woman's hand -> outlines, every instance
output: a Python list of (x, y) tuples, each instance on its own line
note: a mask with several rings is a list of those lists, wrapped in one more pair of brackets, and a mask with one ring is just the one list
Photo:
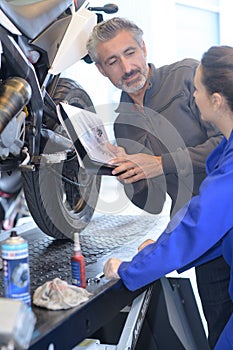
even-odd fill
[(122, 262), (123, 261), (117, 258), (111, 258), (104, 264), (104, 268), (103, 270), (104, 274), (107, 279), (118, 279), (121, 277), (118, 274), (118, 269), (120, 265)]
[(155, 241), (151, 239), (149, 239), (145, 240), (138, 248), (138, 251), (140, 251), (148, 245), (155, 243)]

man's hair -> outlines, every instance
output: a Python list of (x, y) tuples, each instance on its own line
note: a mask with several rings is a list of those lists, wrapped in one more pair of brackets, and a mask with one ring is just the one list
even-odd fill
[(227, 46), (212, 46), (208, 51), (204, 53), (201, 60), (202, 76), (202, 82), (210, 95), (216, 92), (221, 93), (226, 99), (228, 103), (231, 110), (233, 111), (233, 47)]
[(111, 18), (112, 19), (98, 23), (94, 28), (88, 40), (87, 45), (88, 54), (94, 62), (99, 63), (99, 59), (97, 49), (98, 44), (112, 39), (122, 31), (127, 31), (131, 33), (138, 44), (142, 47), (143, 43), (143, 31), (134, 23), (126, 19), (118, 17)]

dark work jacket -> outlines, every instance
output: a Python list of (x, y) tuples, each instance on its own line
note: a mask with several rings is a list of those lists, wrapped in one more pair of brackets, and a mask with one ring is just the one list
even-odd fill
[(192, 59), (187, 59), (156, 69), (153, 64), (149, 64), (151, 70), (150, 83), (144, 97), (144, 112), (138, 110), (127, 93), (122, 92), (119, 106), (117, 110), (119, 114), (114, 123), (114, 131), (118, 146), (124, 146), (128, 154), (145, 153), (162, 157), (164, 175), (151, 179), (139, 181), (132, 185), (124, 185), (126, 194), (135, 205), (151, 213), (157, 214), (162, 210), (167, 191), (171, 198), (173, 214), (179, 209), (194, 195), (198, 194), (200, 185), (206, 175), (205, 168), (205, 162), (208, 155), (221, 140), (222, 135), (212, 124), (202, 121), (200, 114), (193, 97), (194, 88), (193, 81), (195, 72), (198, 62)]

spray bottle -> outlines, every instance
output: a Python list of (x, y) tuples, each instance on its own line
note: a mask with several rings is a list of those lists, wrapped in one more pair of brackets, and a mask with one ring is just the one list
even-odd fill
[(29, 264), (28, 249), (28, 242), (20, 236), (19, 237), (16, 231), (11, 231), (10, 237), (2, 243), (2, 259), (3, 263), (4, 275), (5, 295), (7, 298), (11, 298), (23, 301), (30, 306), (31, 305), (30, 284)]
[(82, 256), (81, 248), (79, 240), (79, 233), (75, 231), (74, 236), (74, 248), (73, 255), (71, 258), (71, 262), (72, 280), (72, 284), (77, 286), (79, 287), (86, 288), (86, 281), (85, 264), (85, 260), (83, 254)]

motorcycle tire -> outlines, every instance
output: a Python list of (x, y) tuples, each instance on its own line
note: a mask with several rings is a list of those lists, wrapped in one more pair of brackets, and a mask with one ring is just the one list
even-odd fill
[[(35, 222), (42, 231), (48, 235), (57, 239), (73, 239), (74, 232), (81, 232), (89, 223), (94, 213), (99, 194), (101, 182), (101, 176), (88, 174), (84, 169), (80, 167), (76, 153), (62, 163), (54, 164), (47, 166), (40, 166), (34, 171), (22, 170), (23, 186), (28, 208)], [(64, 101), (71, 105), (86, 109), (95, 109), (88, 94), (77, 83), (70, 79), (66, 78), (61, 78), (52, 97), (56, 105), (60, 102)]]

